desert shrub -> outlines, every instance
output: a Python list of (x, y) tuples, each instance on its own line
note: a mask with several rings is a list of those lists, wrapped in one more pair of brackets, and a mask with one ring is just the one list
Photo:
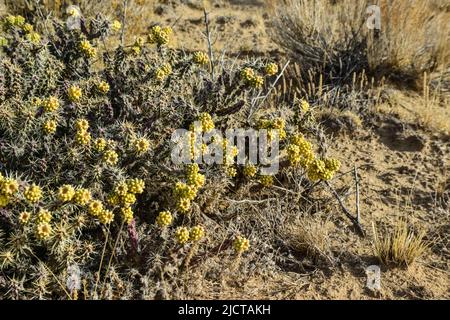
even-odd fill
[[(99, 15), (83, 21), (81, 29), (68, 30), (64, 22), (52, 18), (45, 22), (46, 28), (39, 30), (20, 15), (2, 17), (0, 64), (0, 240), (1, 295), (10, 298), (76, 298), (82, 293), (84, 299), (107, 298), (156, 297), (161, 290), (161, 282), (172, 281), (171, 291), (165, 290), (165, 296), (181, 296), (179, 281), (188, 281), (180, 273), (205, 259), (217, 257), (237, 261), (254, 247), (252, 262), (244, 265), (243, 275), (253, 262), (265, 265), (276, 250), (273, 230), (285, 214), (283, 210), (255, 210), (256, 205), (267, 208), (271, 188), (284, 181), (303, 191), (317, 187), (321, 181), (332, 179), (341, 164), (337, 159), (326, 157), (326, 151), (315, 146), (313, 137), (317, 129), (311, 115), (314, 111), (305, 100), (293, 105), (278, 105), (274, 111), (260, 99), (268, 89), (264, 86), (278, 71), (275, 64), (260, 60), (238, 62), (225, 60), (213, 65), (205, 53), (191, 53), (167, 48), (173, 31), (167, 26), (154, 26), (147, 35), (140, 37), (128, 47), (107, 48), (105, 39), (118, 32), (117, 24)], [(259, 164), (234, 165), (235, 152), (234, 141), (216, 140), (221, 149), (234, 151), (224, 164), (199, 164), (178, 165), (171, 162), (172, 132), (183, 127), (191, 136), (216, 128), (223, 131), (233, 127), (267, 129), (269, 140), (277, 135), (281, 138), (281, 171), (274, 176), (263, 175)], [(191, 158), (209, 147), (205, 144), (198, 148), (191, 144)], [(301, 207), (299, 199), (293, 203), (287, 195), (283, 201)]]
[(424, 72), (441, 68), (445, 69), (449, 64), (448, 48), (449, 38), (448, 12), (438, 11), (430, 2), (418, 1), (380, 1), (381, 15), (381, 31), (371, 31), (366, 26), (367, 17), (366, 10), (372, 3), (366, 0), (352, 1), (343, 0), (339, 1), (322, 0), (318, 1), (286, 0), (273, 2), (273, 19), (272, 38), (292, 56), (301, 66), (305, 72), (312, 70), (324, 76), (324, 81), (343, 82), (351, 82), (353, 73), (359, 73), (365, 70), (380, 77), (384, 75), (400, 80), (414, 80)]
[(280, 80), (276, 83), (274, 93), (272, 100), (277, 101), (292, 101), (307, 100), (314, 107), (319, 107), (322, 109), (331, 109), (340, 112), (340, 110), (349, 110), (364, 114), (369, 108), (387, 99), (383, 93), (385, 86), (385, 79), (377, 80), (366, 73), (364, 70), (359, 73), (353, 72), (350, 83), (336, 81), (336, 83), (328, 82), (325, 74), (311, 69), (305, 72), (299, 63), (291, 62), (286, 68)]

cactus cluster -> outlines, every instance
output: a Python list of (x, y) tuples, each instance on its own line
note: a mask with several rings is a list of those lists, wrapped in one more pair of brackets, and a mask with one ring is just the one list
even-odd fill
[[(273, 76), (279, 71), (276, 65), (258, 60), (235, 68), (233, 62), (223, 64), (221, 73), (213, 79), (202, 66), (210, 63), (208, 56), (200, 51), (192, 55), (167, 47), (172, 34), (171, 28), (154, 26), (146, 38), (138, 38), (131, 47), (104, 48), (100, 45), (105, 38), (117, 32), (122, 25), (99, 15), (80, 30), (69, 30), (62, 21), (51, 20), (52, 27), (39, 34), (23, 17), (3, 16), (0, 37), (0, 194), (0, 268), (7, 277), (21, 279), (23, 290), (16, 291), (0, 287), (0, 292), (11, 292), (20, 297), (31, 297), (29, 292), (38, 292), (43, 296), (58, 296), (66, 294), (57, 281), (47, 280), (42, 286), (42, 270), (34, 262), (38, 259), (58, 277), (63, 277), (68, 265), (80, 265), (85, 271), (86, 291), (93, 292), (97, 271), (103, 268), (103, 256), (111, 256), (118, 269), (130, 268), (128, 255), (143, 250), (145, 257), (169, 256), (171, 248), (196, 243), (201, 250), (208, 250), (214, 241), (223, 241), (209, 230), (208, 220), (200, 213), (214, 197), (221, 197), (238, 183), (258, 183), (269, 188), (277, 181), (273, 177), (258, 173), (260, 167), (255, 164), (239, 166), (232, 163), (239, 152), (232, 142), (225, 139), (218, 141), (227, 155), (223, 164), (204, 165), (194, 163), (182, 166), (171, 163), (171, 132), (179, 128), (206, 133), (216, 128), (222, 130), (247, 123), (236, 105), (241, 104), (247, 109), (258, 93), (254, 88), (263, 90), (264, 76)], [(316, 159), (313, 155), (312, 144), (294, 134), (299, 130), (286, 119), (276, 116), (252, 126), (278, 132), (282, 139), (293, 135), (292, 142), (281, 145), (293, 165), (300, 163), (311, 180), (330, 179), (340, 166), (336, 159)], [(240, 235), (226, 235), (234, 239), (233, 248), (241, 254), (249, 249), (249, 240)], [(153, 235), (152, 246), (139, 246), (139, 238), (147, 239), (149, 233)], [(192, 144), (194, 160), (199, 151)], [(209, 146), (203, 143), (201, 152), (205, 152)], [(200, 122), (199, 129), (190, 124)]]

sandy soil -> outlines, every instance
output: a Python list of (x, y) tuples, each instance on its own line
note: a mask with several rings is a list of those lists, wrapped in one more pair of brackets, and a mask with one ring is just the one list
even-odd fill
[(149, 26), (141, 23), (142, 19), (133, 19), (133, 17), (139, 18), (144, 12), (150, 23), (159, 23), (172, 26), (175, 31), (172, 46), (189, 50), (207, 50), (207, 41), (205, 35), (205, 30), (203, 6), (206, 5), (210, 25), (211, 39), (214, 49), (229, 55), (235, 55), (249, 53), (256, 55), (266, 55), (278, 51), (277, 46), (269, 39), (266, 28), (270, 20), (264, 5), (264, 1), (252, 0), (233, 0), (229, 1), (221, 0), (208, 1), (196, 0), (186, 0), (182, 1), (148, 1), (142, 6), (134, 4), (134, 8), (130, 13), (129, 39), (133, 39), (132, 35), (146, 30)]

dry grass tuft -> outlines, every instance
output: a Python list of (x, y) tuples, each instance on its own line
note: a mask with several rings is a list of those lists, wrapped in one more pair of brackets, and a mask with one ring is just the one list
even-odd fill
[(318, 69), (326, 73), (331, 78), (335, 77), (349, 80), (353, 72), (369, 67), (363, 58), (364, 45), (364, 38), (361, 31), (364, 20), (364, 14), (366, 5), (365, 1), (353, 1), (345, 0), (334, 6), (327, 0), (320, 0), (315, 2), (300, 0), (285, 0), (281, 1), (271, 1), (274, 19), (271, 34), (274, 41), (287, 51), (293, 58), (297, 60), (305, 71), (312, 69)]
[(384, 74), (390, 74), (397, 73), (401, 76), (421, 77), (424, 72), (448, 67), (450, 62), (449, 45), (450, 26), (448, 22), (450, 17), (449, 13), (440, 10), (433, 7), (432, 2), (414, 0), (410, 1), (403, 0), (394, 2), (383, 0), (380, 4), (382, 15), (382, 29), (380, 38), (369, 45), (368, 57), (371, 68), (375, 70), (379, 69)]
[(398, 114), (403, 119), (412, 123), (416, 123), (430, 130), (436, 131), (445, 135), (450, 135), (450, 123), (448, 120), (450, 116), (450, 111), (448, 107), (448, 102), (439, 100), (439, 93), (434, 92), (427, 95), (420, 94), (412, 92), (406, 92), (399, 90), (391, 89), (383, 92), (387, 97), (387, 102), (377, 105), (377, 112)]
[(429, 246), (424, 239), (426, 233), (423, 229), (417, 233), (412, 231), (405, 220), (398, 220), (391, 232), (383, 233), (377, 231), (374, 223), (373, 227), (374, 240), (373, 245), (374, 253), (383, 264), (387, 266), (395, 266), (408, 267), (415, 261), (425, 253)]
[(271, 1), (274, 18), (272, 36), (273, 40), (286, 50), (289, 55), (303, 66), (301, 67), (306, 71), (313, 69), (326, 74), (329, 81), (351, 81), (352, 74), (366, 69), (379, 76), (387, 75), (398, 81), (413, 82), (426, 71), (446, 69), (450, 61), (448, 39), (450, 32), (449, 13), (438, 9), (429, 2), (414, 0), (410, 1), (402, 0), (393, 2), (383, 0), (378, 2), (381, 8), (381, 32), (369, 30), (366, 25), (367, 17), (366, 11), (371, 2), (366, 0), (351, 1), (345, 0), (340, 1), (320, 0), (316, 1), (296, 0)]
[(329, 235), (330, 227), (330, 221), (307, 216), (305, 217), (298, 218), (285, 224), (281, 230), (282, 237), (290, 248), (297, 253), (310, 258), (316, 261), (321, 258), (323, 258), (328, 261), (332, 261)]

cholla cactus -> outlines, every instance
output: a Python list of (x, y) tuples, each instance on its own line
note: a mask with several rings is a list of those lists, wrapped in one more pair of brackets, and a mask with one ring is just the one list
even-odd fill
[(173, 217), (171, 213), (168, 211), (161, 211), (158, 216), (156, 220), (157, 224), (161, 227), (165, 227), (169, 226), (172, 222), (173, 221)]
[(156, 26), (152, 27), (148, 36), (148, 39), (149, 43), (155, 43), (159, 46), (167, 45), (169, 43), (171, 34), (172, 34), (172, 30), (171, 27), (165, 27), (161, 28), (160, 26)]
[(64, 185), (60, 187), (58, 191), (58, 199), (63, 202), (67, 202), (72, 200), (72, 199), (75, 195), (75, 190), (73, 186), (69, 185)]
[(68, 88), (68, 92), (67, 92), (69, 99), (73, 102), (79, 102), (81, 98), (82, 94), (82, 91), (80, 87), (78, 86), (72, 86)]
[(134, 150), (138, 155), (142, 155), (146, 153), (149, 149), (150, 147), (150, 143), (148, 139), (144, 138), (138, 138), (140, 139), (136, 139), (133, 145)]
[(111, 223), (114, 219), (114, 215), (112, 211), (110, 210), (105, 209), (101, 211), (100, 211), (97, 216), (99, 220), (102, 224), (107, 225)]
[(91, 193), (88, 189), (80, 188), (77, 191), (76, 189), (73, 199), (76, 204), (84, 206), (88, 204), (90, 201), (92, 197)]
[(99, 92), (100, 92), (104, 94), (108, 93), (110, 89), (110, 85), (105, 81), (99, 81), (96, 85)]
[(59, 105), (60, 105), (57, 97), (51, 96), (50, 96), (43, 101), (42, 104), (44, 111), (48, 112), (52, 112), (56, 111), (59, 107)]
[(273, 176), (269, 175), (261, 175), (258, 179), (259, 182), (265, 187), (269, 187), (273, 185)]
[(90, 42), (87, 40), (81, 40), (79, 44), (79, 49), (82, 54), (89, 58), (95, 58), (97, 54), (97, 52), (96, 48), (92, 46)]
[(136, 178), (131, 179), (127, 180), (127, 188), (129, 192), (135, 194), (142, 194), (145, 188), (145, 183), (142, 179)]
[(241, 253), (248, 250), (250, 247), (250, 243), (248, 239), (244, 237), (240, 236), (236, 237), (233, 243), (233, 246), (236, 252)]
[(205, 231), (203, 227), (201, 226), (193, 226), (189, 232), (189, 239), (192, 241), (197, 242), (201, 240), (204, 236), (205, 235)]
[(190, 238), (190, 234), (189, 230), (185, 227), (180, 227), (176, 230), (175, 235), (175, 237), (178, 243), (180, 244), (184, 244), (188, 242)]
[(199, 65), (205, 65), (209, 63), (209, 58), (207, 54), (201, 51), (198, 51), (193, 54), (193, 59), (194, 63), (198, 64)]
[(104, 154), (103, 156), (103, 160), (107, 165), (111, 165), (112, 166), (116, 165), (119, 159), (118, 153), (113, 150), (107, 150)]
[(48, 120), (44, 122), (43, 126), (43, 130), (45, 134), (50, 135), (55, 133), (57, 128), (57, 122), (54, 120)]
[(120, 21), (116, 20), (114, 20), (111, 24), (111, 29), (113, 32), (117, 32), (121, 30), (122, 26), (122, 23)]
[(41, 240), (48, 240), (51, 236), (53, 232), (52, 226), (47, 222), (39, 222), (36, 227), (36, 237)]
[(277, 64), (273, 63), (268, 63), (265, 67), (265, 71), (266, 75), (271, 76), (272, 76), (278, 73), (278, 68)]
[(120, 212), (123, 219), (126, 224), (130, 224), (134, 217), (134, 214), (131, 208), (132, 207), (125, 207), (120, 209)]
[(52, 218), (52, 214), (49, 210), (45, 209), (40, 209), (37, 215), (37, 221), (40, 223), (47, 223), (51, 222)]
[(245, 67), (241, 72), (241, 78), (246, 84), (258, 89), (261, 89), (264, 84), (264, 79), (265, 78), (260, 75), (253, 69), (249, 67)]
[(28, 187), (27, 187), (24, 193), (25, 198), (31, 203), (34, 203), (39, 202), (39, 201), (42, 197), (42, 191), (40, 187), (34, 184)]
[(21, 224), (24, 225), (28, 223), (31, 217), (31, 213), (27, 211), (24, 211), (20, 213), (18, 219)]
[(250, 178), (255, 176), (257, 172), (257, 167), (253, 164), (247, 164), (246, 166), (245, 164), (243, 171), (245, 176)]
[[(239, 152), (233, 141), (222, 138), (215, 141), (226, 157), (223, 163), (176, 165), (170, 161), (171, 135), (175, 129), (182, 128), (189, 132), (189, 154), (192, 160), (215, 148), (204, 141), (198, 149), (193, 140), (197, 134), (203, 135), (239, 126), (247, 126), (247, 116), (258, 93), (254, 88), (264, 90), (265, 77), (275, 73), (276, 67), (257, 60), (236, 68), (225, 59), (214, 78), (197, 66), (211, 63), (205, 53), (198, 52), (193, 55), (167, 47), (172, 35), (171, 28), (152, 27), (148, 39), (156, 48), (145, 43), (145, 38), (137, 38), (132, 47), (139, 48), (139, 55), (121, 47), (110, 48), (107, 55), (99, 44), (103, 38), (119, 30), (122, 25), (99, 16), (94, 19), (86, 18), (80, 30), (68, 30), (64, 22), (53, 20), (53, 27), (38, 36), (33, 34), (38, 28), (19, 16), (8, 16), (2, 20), (6, 27), (0, 34), (0, 177), (0, 203), (2, 218), (0, 232), (6, 239), (0, 240), (1, 268), (6, 277), (24, 277), (22, 294), (31, 299), (32, 283), (38, 275), (33, 265), (37, 256), (59, 280), (67, 276), (67, 287), (71, 294), (80, 289), (76, 269), (82, 267), (86, 288), (93, 288), (98, 270), (104, 271), (98, 256), (112, 257), (111, 268), (129, 269), (132, 259), (123, 233), (128, 233), (134, 250), (138, 250), (137, 239), (153, 243), (143, 245), (145, 258), (151, 260), (174, 249), (183, 251), (190, 246), (208, 250), (210, 243), (217, 245), (228, 236), (224, 233), (210, 231), (212, 219), (203, 214), (210, 208), (220, 217), (229, 197), (235, 197), (233, 186), (257, 183), (271, 187), (275, 177), (258, 175), (258, 165), (239, 166), (234, 162)], [(312, 141), (294, 134), (297, 129), (286, 116), (266, 114), (260, 127), (267, 129), (269, 138), (277, 134), (283, 139), (292, 136), (280, 155), (288, 157), (292, 165), (285, 170), (302, 170), (314, 179), (327, 179), (339, 169), (339, 162), (332, 158), (316, 158)], [(43, 276), (39, 291), (43, 296), (54, 297), (67, 293)], [(233, 245), (239, 253), (250, 249), (248, 239), (240, 238)], [(236, 213), (226, 223), (249, 231), (245, 223), (235, 223), (244, 216)], [(187, 246), (177, 246), (167, 239), (172, 233), (178, 243)], [(110, 247), (111, 239), (119, 239), (117, 248)], [(156, 229), (162, 237), (152, 237)], [(208, 233), (208, 241), (198, 242), (205, 238)]]

